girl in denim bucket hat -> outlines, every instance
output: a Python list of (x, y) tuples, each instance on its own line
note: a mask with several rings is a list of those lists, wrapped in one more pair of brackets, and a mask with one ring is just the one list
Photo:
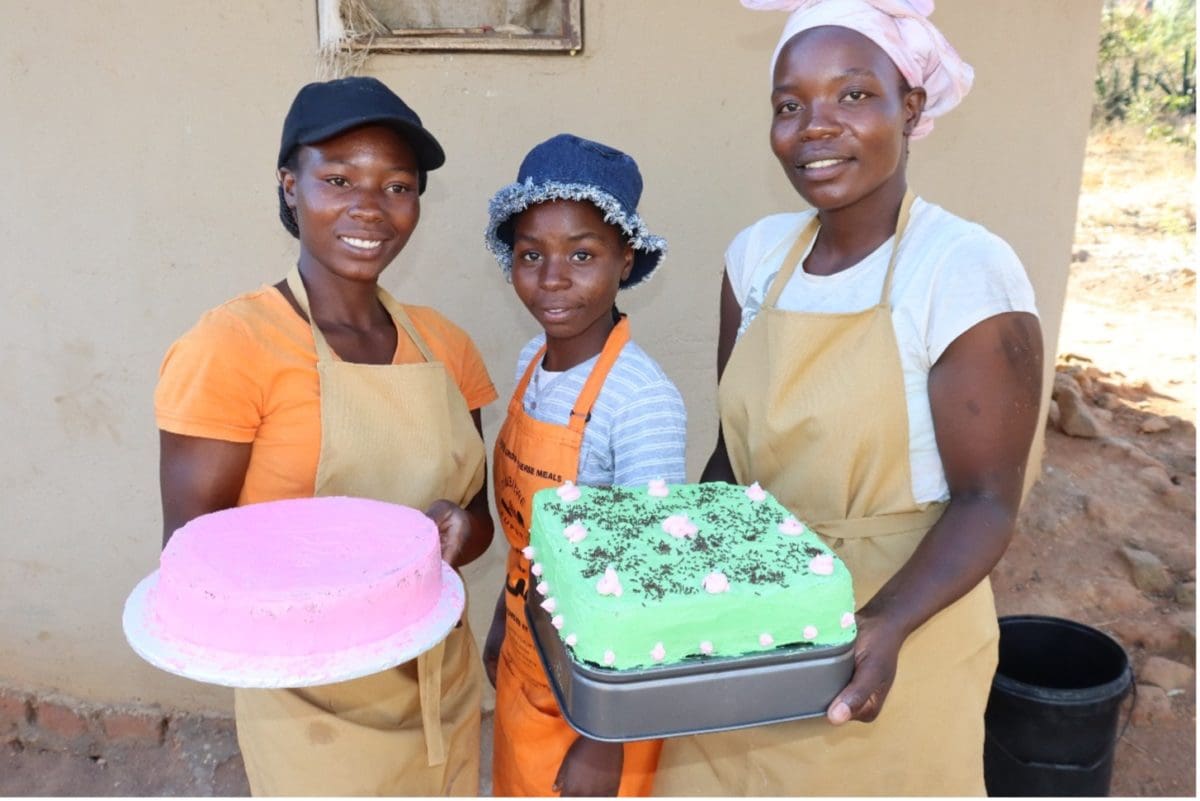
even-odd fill
[(521, 550), (528, 545), (532, 498), (536, 491), (568, 482), (597, 486), (644, 485), (654, 479), (683, 482), (686, 414), (680, 393), (658, 365), (629, 338), (629, 321), (614, 306), (618, 290), (643, 282), (657, 266), (666, 250), (664, 239), (650, 234), (636, 210), (643, 184), (635, 161), (617, 149), (564, 133), (534, 147), (521, 164), (517, 181), (501, 189), (491, 200), (487, 242), (520, 298), (544, 330), (520, 352), (516, 389), (496, 441), (494, 475), (496, 507), (509, 545), (506, 586), (501, 590), (484, 653), (485, 668), (496, 689), (493, 791), (496, 796), (649, 795), (661, 742), (603, 743), (580, 736), (563, 720), (537, 656), (524, 616), (524, 595), (530, 583), (530, 563)]

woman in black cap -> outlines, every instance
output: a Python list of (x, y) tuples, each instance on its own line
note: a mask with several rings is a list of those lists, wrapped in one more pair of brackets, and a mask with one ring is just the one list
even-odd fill
[[(424, 509), (439, 526), (444, 560), (459, 567), (485, 552), (494, 532), (486, 501), (485, 460), (479, 409), (497, 396), (477, 349), (466, 334), (431, 308), (399, 304), (377, 284), (380, 274), (399, 255), (418, 222), (427, 173), (444, 163), (443, 150), (410, 108), (379, 81), (357, 77), (307, 85), (297, 94), (285, 121), (278, 161), (280, 217), (301, 245), (297, 265), (284, 280), (238, 297), (209, 312), (168, 350), (154, 401), (160, 434), (164, 538), (195, 516), (234, 506), (288, 498), (350, 494)], [(444, 641), (410, 663), (354, 681), (301, 689), (235, 691), (238, 734), (252, 791), (257, 795), (476, 795), (478, 775), (481, 669), (466, 619)]]

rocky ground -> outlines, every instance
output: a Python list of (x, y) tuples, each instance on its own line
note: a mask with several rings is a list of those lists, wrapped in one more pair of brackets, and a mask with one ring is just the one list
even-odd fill
[[(1130, 720), (1116, 749), (1112, 795), (1194, 797), (1196, 744), (1195, 627), (1195, 500), (1196, 478), (1195, 388), (1194, 149), (1144, 141), (1121, 131), (1094, 135), (1089, 145), (1077, 235), (1041, 473), (1024, 506), (1012, 546), (992, 575), (1000, 615), (1037, 614), (1069, 618), (1109, 633), (1126, 648), (1134, 667), (1138, 694), (1123, 707), (1121, 721)], [(230, 720), (200, 716), (165, 717), (156, 709), (122, 714), (25, 697), (0, 689), (0, 795), (125, 796), (236, 796), (248, 793)]]
[(1048, 614), (1085, 623), (1115, 637), (1130, 654), (1137, 683), (1136, 704), (1128, 702), (1121, 718), (1132, 717), (1117, 748), (1111, 793), (1124, 796), (1194, 796), (1196, 747), (1195, 620), (1196, 445), (1195, 414), (1196, 302), (1193, 195), (1195, 150), (1141, 140), (1121, 131), (1092, 136), (1088, 151), (1072, 269), (1059, 347), (1042, 471), (1023, 508), (1014, 541), (993, 575), (1000, 614)]

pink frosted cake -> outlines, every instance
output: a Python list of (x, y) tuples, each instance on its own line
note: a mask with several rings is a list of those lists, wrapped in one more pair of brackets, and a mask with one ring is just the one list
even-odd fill
[(162, 554), (158, 583), (148, 592), (153, 611), (149, 626), (200, 646), (243, 655), (308, 656), (380, 641), (425, 618), (443, 594), (443, 576), (437, 527), (428, 517), (414, 509), (360, 498), (330, 497), (255, 504), (210, 514), (191, 521), (173, 535)]

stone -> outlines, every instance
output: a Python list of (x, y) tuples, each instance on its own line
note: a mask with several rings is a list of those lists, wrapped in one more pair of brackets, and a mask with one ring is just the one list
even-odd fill
[(1110, 411), (1114, 411), (1122, 406), (1122, 401), (1117, 395), (1110, 391), (1106, 391), (1098, 394), (1095, 399), (1095, 404), (1099, 407)]
[(1094, 523), (1113, 526), (1124, 517), (1121, 507), (1117, 504), (1101, 496), (1095, 495), (1084, 496), (1083, 506), (1086, 517)]
[(1168, 692), (1187, 689), (1194, 686), (1195, 671), (1192, 667), (1155, 655), (1147, 658), (1139, 674), (1141, 681), (1158, 687)]
[(1175, 719), (1170, 699), (1166, 691), (1159, 687), (1147, 684), (1138, 684), (1136, 689), (1137, 695), (1131, 715), (1132, 726), (1142, 727), (1171, 721)]
[(1195, 611), (1179, 612), (1172, 616), (1173, 633), (1177, 649), (1184, 657), (1191, 660), (1194, 665), (1196, 650), (1196, 642)]
[(1061, 416), (1059, 405), (1056, 400), (1049, 400), (1048, 409), (1048, 424), (1055, 429), (1059, 429)]
[(1173, 473), (1191, 476), (1195, 476), (1197, 472), (1196, 453), (1172, 449), (1166, 452), (1162, 461)]
[(1109, 633), (1113, 636), (1128, 650), (1140, 648), (1152, 653), (1165, 653), (1176, 654), (1182, 647), (1183, 636), (1178, 627), (1165, 622), (1157, 615), (1144, 614), (1139, 616), (1118, 618), (1108, 626)]
[(1157, 594), (1166, 592), (1174, 589), (1174, 581), (1168, 569), (1156, 555), (1148, 551), (1126, 545), (1119, 550), (1130, 566), (1132, 579), (1135, 585), (1144, 592)]
[(1180, 487), (1173, 485), (1171, 489), (1167, 490), (1160, 495), (1161, 500), (1169, 507), (1186, 512), (1190, 518), (1195, 516), (1195, 496), (1194, 492), (1186, 491)]
[(1059, 530), (1066, 520), (1068, 516), (1049, 504), (1039, 505), (1035, 508), (1031, 508), (1026, 521), (1031, 529), (1045, 534), (1052, 534)]
[(1077, 366), (1068, 366), (1055, 372), (1052, 389), (1052, 397), (1056, 399), (1061, 396), (1067, 394), (1073, 394), (1077, 395), (1082, 394), (1073, 373), (1081, 372)]
[(1158, 433), (1170, 430), (1172, 424), (1164, 418), (1154, 415), (1148, 415), (1143, 420), (1139, 428), (1142, 433), (1149, 434)]
[(1100, 420), (1107, 423), (1113, 421), (1114, 417), (1114, 413), (1107, 409), (1100, 407), (1095, 407), (1090, 410), (1090, 413)]
[(1094, 381), (1086, 370), (1085, 370), (1073, 376), (1084, 398), (1092, 398), (1097, 392), (1097, 388)]
[(1160, 463), (1155, 465), (1142, 467), (1137, 472), (1137, 477), (1140, 482), (1158, 494), (1165, 495), (1177, 490), (1176, 485), (1172, 482), (1170, 474)]
[(1085, 584), (1084, 592), (1087, 601), (1106, 617), (1131, 616), (1139, 617), (1152, 614), (1156, 605), (1127, 580), (1108, 576), (1100, 576)]
[(1062, 432), (1068, 435), (1081, 438), (1095, 438), (1102, 434), (1099, 424), (1081, 395), (1065, 392), (1056, 399), (1060, 408), (1059, 427)]
[(1194, 607), (1196, 600), (1196, 581), (1179, 582), (1175, 589), (1175, 601), (1179, 604), (1185, 606)]
[(1147, 453), (1140, 447), (1134, 443), (1121, 437), (1105, 436), (1098, 440), (1103, 447), (1115, 449), (1123, 455), (1143, 467), (1156, 466), (1162, 467), (1163, 463)]

